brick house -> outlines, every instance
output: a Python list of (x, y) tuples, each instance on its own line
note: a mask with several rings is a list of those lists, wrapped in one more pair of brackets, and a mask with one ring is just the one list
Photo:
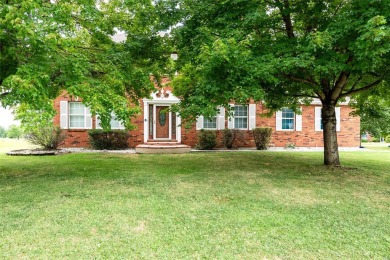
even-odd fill
[[(273, 132), (270, 146), (283, 147), (292, 142), (296, 147), (323, 147), (323, 142), (321, 116), (321, 102), (315, 99), (310, 106), (301, 106), (302, 113), (299, 115), (287, 108), (277, 112), (271, 117), (262, 117), (261, 115), (266, 113), (266, 107), (261, 103), (251, 102), (245, 105), (231, 104), (234, 108), (234, 117), (229, 118), (224, 108), (220, 108), (218, 115), (208, 119), (201, 116), (190, 130), (180, 126), (182, 119), (174, 113), (166, 110), (173, 104), (178, 103), (179, 99), (172, 94), (170, 87), (164, 87), (151, 94), (151, 97), (139, 101), (143, 112), (132, 122), (137, 126), (135, 130), (130, 131), (129, 148), (152, 142), (173, 142), (194, 147), (197, 142), (197, 132), (202, 129), (217, 130), (218, 147), (222, 147), (221, 139), (222, 135), (221, 130), (227, 128), (240, 130), (234, 147), (255, 147), (251, 129), (258, 127), (272, 127)], [(79, 99), (70, 96), (66, 93), (62, 93), (54, 102), (55, 108), (58, 112), (54, 119), (54, 123), (66, 131), (67, 137), (62, 147), (89, 147), (87, 130), (99, 128), (99, 121), (97, 117), (92, 115)], [(351, 116), (352, 108), (346, 103), (342, 103), (336, 109), (338, 142), (341, 147), (358, 147), (360, 143), (360, 118)], [(113, 117), (111, 121), (111, 129), (124, 129), (123, 125)]]

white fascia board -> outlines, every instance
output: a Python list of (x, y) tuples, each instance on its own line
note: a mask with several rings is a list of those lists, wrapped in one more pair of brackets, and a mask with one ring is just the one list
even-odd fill
[[(321, 101), (319, 100), (321, 99), (315, 98), (314, 98), (312, 102), (309, 104), (314, 105), (322, 105)], [(337, 105), (349, 105), (350, 102), (350, 98), (348, 97), (346, 97), (344, 102), (341, 102)], [(303, 103), (304, 102), (300, 103), (303, 104)]]

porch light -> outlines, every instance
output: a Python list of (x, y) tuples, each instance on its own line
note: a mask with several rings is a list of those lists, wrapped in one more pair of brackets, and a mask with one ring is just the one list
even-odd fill
[(178, 61), (178, 53), (176, 52), (172, 52), (170, 56), (172, 60), (176, 61), (177, 59)]

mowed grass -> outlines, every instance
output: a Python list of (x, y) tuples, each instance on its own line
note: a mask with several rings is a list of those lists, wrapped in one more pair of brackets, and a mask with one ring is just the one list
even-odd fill
[(8, 152), (12, 150), (23, 149), (30, 149), (37, 148), (37, 146), (33, 145), (24, 139), (23, 138), (19, 139), (1, 138), (0, 139), (0, 153), (4, 153)]
[(216, 259), (389, 259), (390, 252), (390, 152), (346, 152), (341, 154), (344, 168), (329, 169), (322, 166), (322, 153), (310, 152), (243, 152), (192, 153), (183, 155), (92, 154), (71, 154), (47, 157), (9, 157), (0, 153), (0, 258), (68, 258), (188, 259), (199, 258)]
[(362, 143), (362, 146), (366, 149), (372, 151), (389, 151), (390, 153), (390, 143), (378, 142), (370, 142), (368, 143)]

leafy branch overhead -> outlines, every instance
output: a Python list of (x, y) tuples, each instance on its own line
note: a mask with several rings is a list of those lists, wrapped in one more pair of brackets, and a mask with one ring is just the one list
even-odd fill
[[(224, 101), (236, 96), (237, 89), (247, 89), (240, 91), (248, 97), (266, 99), (270, 107), (275, 109), (283, 105), (294, 105), (301, 97), (328, 99), (336, 103), (343, 98), (352, 96), (383, 84), (388, 80), (388, 62), (390, 47), (390, 31), (388, 18), (389, 8), (378, 1), (323, 1), (319, 2), (305, 1), (227, 1), (220, 3), (213, 1), (197, 1), (183, 0), (177, 3), (183, 13), (182, 24), (175, 29), (175, 38), (181, 57), (179, 64), (182, 73), (180, 81), (190, 76), (194, 91), (200, 92), (199, 87), (216, 99), (211, 101), (222, 101), (218, 94), (224, 93)], [(258, 95), (260, 89), (264, 90), (263, 96)], [(189, 64), (194, 73), (189, 73)], [(180, 87), (177, 94), (182, 94)], [(188, 91), (187, 96), (192, 92)]]
[[(160, 76), (165, 61), (161, 57), (167, 47), (162, 38), (157, 35), (158, 20), (151, 2), (145, 1), (137, 4), (119, 1), (41, 1), (35, 0), (17, 1), (9, 0), (0, 6), (0, 82), (1, 92), (0, 101), (3, 106), (7, 105), (14, 106), (23, 104), (33, 110), (53, 111), (52, 100), (65, 90), (72, 96), (81, 97), (86, 105), (90, 106), (93, 113), (100, 114), (103, 125), (108, 125), (110, 115), (114, 110), (118, 117), (129, 125), (129, 119), (139, 110), (133, 107), (141, 97), (147, 97), (153, 87), (149, 77), (150, 73)], [(123, 41), (119, 42), (112, 39), (119, 31), (123, 36)]]

